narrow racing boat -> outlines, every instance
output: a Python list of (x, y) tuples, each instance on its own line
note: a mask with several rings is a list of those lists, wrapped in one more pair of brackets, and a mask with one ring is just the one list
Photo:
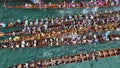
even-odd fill
[(115, 56), (119, 56), (120, 54), (120, 48), (115, 48), (113, 49), (106, 50), (102, 50), (86, 53), (78, 54), (66, 56), (59, 57), (55, 58), (51, 58), (43, 60), (42, 60), (35, 62), (36, 61), (31, 62), (27, 62), (24, 64), (20, 64), (9, 67), (7, 68), (13, 68), (14, 67), (21, 68), (25, 67), (23, 68), (30, 68), (28, 67), (33, 68), (41, 68), (42, 67), (43, 68), (51, 66), (57, 66), (66, 64), (71, 63), (78, 62), (82, 62), (92, 60), (98, 60), (104, 58)]
[(54, 8), (52, 9), (57, 8), (93, 8), (98, 7), (103, 8), (101, 7), (115, 6), (119, 6), (119, 4), (117, 5), (110, 5), (108, 2), (107, 4), (104, 2), (96, 2), (96, 4), (91, 4), (91, 2), (83, 2), (85, 3), (81, 2), (75, 2), (67, 3), (64, 2), (59, 4), (54, 4), (48, 3), (50, 4), (44, 4), (44, 3), (40, 5), (36, 4), (30, 4), (26, 3), (25, 5), (17, 6), (11, 6), (6, 3), (4, 3), (4, 7), (7, 8), (12, 8), (25, 9), (37, 9), (50, 8)]

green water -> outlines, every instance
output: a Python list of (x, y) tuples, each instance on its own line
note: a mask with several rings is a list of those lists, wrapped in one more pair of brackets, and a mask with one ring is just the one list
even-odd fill
[[(98, 50), (105, 49), (116, 48), (120, 47), (120, 42), (118, 41), (112, 41), (114, 42), (105, 43), (94, 45), (90, 44), (84, 45), (66, 46), (56, 46), (52, 47), (34, 48), (25, 48), (21, 50), (21, 49), (12, 50), (10, 49), (1, 49), (0, 52), (0, 68), (6, 68), (8, 66), (15, 65), (13, 64), (23, 63), (34, 60), (34, 61), (38, 61), (38, 60), (50, 58), (62, 56), (73, 54), (82, 53), (84, 51), (88, 52), (92, 52), (94, 49)], [(11, 9), (3, 8), (2, 5), (4, 3), (0, 3), (0, 18), (3, 22), (8, 23), (10, 21), (14, 22), (15, 20), (19, 19), (23, 20), (28, 19), (33, 19), (31, 20), (38, 18), (52, 17), (59, 16), (66, 16), (81, 13), (86, 13), (90, 11), (95, 12), (103, 10), (104, 12), (105, 10), (109, 11), (111, 10), (116, 11), (120, 10), (120, 7), (108, 7), (104, 8), (90, 9), (31, 9)], [(99, 60), (98, 62), (92, 61), (85, 62), (81, 63), (77, 63), (69, 64), (63, 66), (53, 67), (51, 68), (102, 68), (116, 68), (120, 67), (120, 61), (118, 61), (120, 58), (118, 57), (111, 57), (113, 58), (108, 58)], [(15, 30), (20, 30), (18, 29), (0, 29), (0, 31), (4, 31), (5, 32)], [(21, 4), (20, 2), (18, 3), (11, 3), (11, 5)], [(62, 0), (54, 0), (54, 1), (59, 2), (64, 1)], [(94, 67), (90, 67), (91, 64), (94, 64)], [(109, 66), (109, 65), (114, 65), (110, 67)], [(53, 2), (52, 0), (48, 0), (52, 2)], [(70, 3), (70, 0), (66, 0), (69, 1)], [(45, 0), (46, 2), (48, 1), (46, 0)], [(23, 2), (22, 4), (24, 4)], [(114, 31), (113, 33), (115, 33)], [(118, 33), (117, 31), (116, 33)], [(103, 62), (105, 63), (102, 63)], [(114, 64), (117, 64), (115, 65)]]
[[(94, 45), (92, 44), (82, 45), (66, 46), (55, 46), (51, 47), (37, 48), (25, 48), (21, 50), (21, 49), (12, 50), (8, 49), (4, 49), (0, 50), (0, 62), (1, 60), (0, 64), (0, 68), (6, 68), (4, 67), (8, 66), (20, 63), (24, 63), (29, 61), (29, 62), (33, 60), (36, 61), (43, 59), (51, 58), (56, 57), (68, 55), (81, 53), (84, 52), (91, 52), (95, 50), (108, 49), (112, 48), (116, 48), (120, 47), (120, 43), (119, 41), (115, 41), (113, 42), (105, 43)], [(59, 67), (54, 67), (57, 68)], [(61, 68), (60, 66), (59, 68)]]

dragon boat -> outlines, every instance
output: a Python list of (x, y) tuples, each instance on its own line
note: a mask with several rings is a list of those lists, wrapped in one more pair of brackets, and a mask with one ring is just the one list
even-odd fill
[[(101, 8), (111, 6), (119, 6), (117, 5), (110, 5), (108, 2), (107, 4), (104, 2), (96, 2), (96, 4), (91, 3), (93, 4), (90, 3), (92, 2), (76, 2), (72, 1), (71, 3), (65, 3), (65, 2), (58, 4), (54, 4), (50, 3), (48, 4), (44, 4), (44, 3), (39, 5), (37, 4), (27, 4), (20, 6), (11, 6), (6, 3), (4, 3), (4, 7), (7, 8), (12, 8), (25, 9), (39, 9), (50, 8), (54, 8), (52, 9), (57, 8), (91, 8), (100, 7)], [(91, 7), (91, 5), (92, 5), (92, 6)]]
[[(84, 28), (82, 26), (81, 28), (77, 26), (80, 26), (78, 24), (80, 23), (71, 24), (73, 23), (67, 23), (63, 25), (49, 26), (48, 28), (45, 32), (45, 30), (43, 30), (40, 29), (40, 31), (36, 28), (38, 28), (40, 27), (32, 27), (37, 29), (35, 31), (34, 33), (34, 30), (32, 30), (33, 32), (28, 33), (30, 32), (28, 31), (24, 32), (21, 30), (9, 32), (5, 33), (5, 34), (1, 32), (2, 33), (0, 33), (2, 37), (3, 35), (6, 36), (13, 36), (26, 35), (31, 35), (37, 33), (41, 33), (41, 30), (43, 32), (42, 33), (48, 33), (52, 31), (57, 32), (64, 30), (71, 29), (73, 29), (69, 27), (73, 26), (77, 27), (75, 28), (79, 30), (77, 31), (81, 33), (78, 34), (86, 34), (90, 32), (88, 31), (94, 31), (94, 33), (99, 32), (104, 32), (108, 30), (112, 31), (113, 30), (120, 29), (120, 24), (119, 23), (115, 23), (105, 24), (104, 26), (102, 25), (89, 26)], [(66, 27), (68, 28), (62, 28), (62, 26)]]
[[(120, 34), (112, 34), (108, 35), (107, 39), (104, 35), (87, 36), (83, 35), (85, 36), (78, 35), (73, 32), (71, 32), (71, 34), (72, 36), (64, 36), (64, 35), (62, 36), (58, 35), (56, 36), (52, 35), (51, 37), (47, 35), (45, 36), (47, 37), (44, 37), (40, 35), (36, 35), (23, 37), (24, 36), (20, 37), (16, 37), (13, 41), (12, 39), (7, 40), (3, 43), (0, 44), (1, 47), (0, 48), (20, 48), (31, 47), (35, 47), (50, 46), (63, 46), (68, 45), (83, 44), (89, 44), (94, 43), (94, 44), (103, 42), (107, 42), (111, 41), (120, 40)], [(76, 37), (73, 36), (75, 36), (76, 34)]]
[(27, 62), (24, 64), (18, 64), (13, 66), (7, 67), (10, 68), (16, 67), (19, 68), (24, 68), (22, 67), (26, 68), (28, 67), (32, 68), (36, 68), (43, 67), (41, 68), (52, 66), (57, 66), (66, 64), (70, 63), (79, 62), (83, 62), (91, 60), (95, 60), (97, 63), (97, 60), (104, 58), (115, 56), (119, 56), (120, 54), (120, 48), (115, 48), (113, 49), (105, 50), (95, 51), (87, 53), (75, 54), (76, 55), (63, 56), (55, 58), (51, 58), (43, 60), (35, 61), (37, 62), (33, 61), (31, 62)]
[[(60, 21), (58, 23), (53, 23), (53, 25), (51, 25), (51, 22), (49, 22), (49, 24), (48, 24), (48, 29), (50, 29), (51, 31), (55, 31), (56, 29), (59, 29), (62, 28), (64, 26), (64, 27), (67, 27), (67, 28), (73, 25), (77, 27), (80, 26), (80, 24), (82, 24), (81, 20), (78, 20), (76, 21), (76, 17), (77, 15), (74, 16), (75, 18), (71, 19), (68, 22), (65, 22), (65, 21), (61, 22)], [(108, 30), (114, 30), (114, 28), (119, 28), (120, 26), (119, 22), (116, 23), (116, 22), (113, 25), (112, 22), (109, 24), (102, 27), (103, 24), (100, 23), (100, 24), (97, 24), (90, 27), (86, 27), (86, 29), (91, 29), (92, 28), (94, 30), (98, 28), (101, 30), (101, 28), (107, 28), (107, 27), (111, 27), (111, 28), (108, 28)], [(39, 28), (41, 30), (41, 27), (43, 27), (44, 26), (44, 24), (40, 25), (40, 22), (39, 25), (30, 26), (29, 24), (28, 26), (25, 27), (33, 28), (34, 27), (38, 29)], [(11, 33), (9, 30), (7, 33), (4, 34), (2, 32), (0, 33), (2, 37), (3, 35), (9, 36), (12, 35), (12, 32), (14, 32), (13, 30)], [(22, 30), (17, 30), (17, 31), (15, 31), (16, 35), (25, 34), (22, 32)], [(24, 24), (21, 24), (21, 25), (20, 24), (19, 25), (16, 25), (16, 28), (17, 26), (22, 28), (22, 26), (21, 25), (23, 25), (24, 26)], [(116, 12), (112, 12), (112, 14), (115, 14)], [(110, 13), (105, 13), (106, 15), (105, 16)], [(80, 18), (78, 14), (78, 19)], [(82, 31), (87, 31), (84, 29)], [(100, 15), (101, 13), (99, 13)], [(14, 26), (13, 26), (14, 29)], [(33, 31), (35, 31), (33, 30)], [(61, 19), (61, 18), (60, 18)], [(20, 26), (19, 26), (20, 25)], [(7, 27), (6, 27), (7, 28)], [(23, 27), (24, 28), (24, 27)], [(40, 27), (40, 28), (39, 27)], [(96, 32), (96, 31), (95, 31)], [(83, 32), (82, 33), (83, 33)]]
[[(46, 21), (48, 21), (48, 24), (47, 24), (49, 26), (61, 25), (65, 23), (74, 22), (75, 20), (77, 21), (76, 19), (80, 19), (82, 16), (85, 16), (83, 14), (81, 15), (82, 14), (74, 15), (74, 16), (66, 16), (66, 17), (56, 17), (56, 18), (44, 18), (44, 19), (37, 19), (33, 21), (32, 20), (24, 20), (25, 21), (17, 20), (16, 22), (12, 22), (12, 23), (11, 22), (7, 24), (4, 24), (4, 23), (0, 23), (0, 28), (5, 28), (6, 29), (6, 28), (22, 28), (26, 26), (29, 26), (29, 27), (34, 27), (34, 26), (42, 26), (43, 24), (42, 23), (46, 23)], [(117, 12), (106, 12), (104, 13), (104, 12), (98, 12), (97, 14), (101, 15), (103, 13), (104, 15), (107, 15), (107, 14), (116, 14)], [(55, 22), (57, 19), (58, 23), (57, 22)], [(66, 20), (68, 20), (67, 22)], [(118, 13), (119, 14), (119, 12)], [(27, 22), (27, 23), (26, 23)], [(26, 25), (27, 24), (27, 25)]]
[[(77, 33), (78, 34), (83, 35), (88, 33), (92, 31), (94, 31), (92, 33), (100, 32), (104, 32), (109, 30), (110, 31), (115, 30), (119, 30), (120, 28), (120, 24), (118, 23), (105, 24), (104, 26), (100, 25), (91, 26), (82, 28), (76, 26), (78, 26), (77, 22), (76, 24), (72, 24), (72, 26), (76, 27), (74, 28), (68, 28), (71, 27), (69, 23), (67, 26), (69, 27), (65, 28), (62, 29), (61, 26), (57, 27), (50, 28), (50, 31), (45, 32), (41, 32), (36, 30), (35, 34), (34, 31), (35, 30), (31, 30), (34, 32), (28, 33), (26, 33), (22, 31), (16, 31), (14, 35), (14, 32), (10, 32), (5, 34), (1, 33), (1, 35), (8, 36), (8, 37), (15, 36), (23, 36), (24, 37), (26, 35), (31, 35), (29, 36), (40, 34), (46, 35), (50, 34), (53, 35), (51, 34), (57, 35), (57, 33), (60, 33), (62, 36), (62, 33), (71, 32), (73, 31)], [(2, 39), (0, 42), (4, 42)]]

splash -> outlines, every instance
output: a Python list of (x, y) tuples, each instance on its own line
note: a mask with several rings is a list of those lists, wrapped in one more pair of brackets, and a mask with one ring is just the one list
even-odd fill
[(52, 56), (52, 53), (51, 53), (47, 51), (46, 50), (43, 54), (43, 56)]
[(58, 10), (58, 14), (62, 16), (70, 15), (74, 13), (74, 10), (68, 9), (64, 10)]
[(89, 8), (85, 8), (82, 10), (82, 14), (85, 14), (90, 12), (90, 9)]
[(114, 7), (114, 9), (113, 7), (114, 11), (120, 11), (120, 7)]
[(98, 7), (94, 7), (96, 8), (92, 8), (92, 12), (94, 13), (98, 11)]

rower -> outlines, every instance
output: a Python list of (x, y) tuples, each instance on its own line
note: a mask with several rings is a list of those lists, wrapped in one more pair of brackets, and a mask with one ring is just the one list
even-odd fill
[(39, 21), (40, 20), (36, 19), (35, 25), (38, 25)]
[(34, 25), (33, 24), (33, 21), (30, 21), (30, 26)]
[(21, 25), (22, 21), (18, 19), (17, 22), (18, 23), (20, 23)]
[(29, 22), (28, 20), (25, 20), (25, 25), (23, 26), (28, 26)]
[(69, 19), (72, 19), (72, 16), (69, 16)]
[(43, 24), (44, 20), (42, 18), (41, 20), (41, 24)]
[(118, 31), (120, 31), (120, 28), (115, 29)]
[(29, 8), (33, 5), (27, 3), (25, 4), (25, 8)]
[(49, 4), (50, 7), (52, 5), (50, 1)]
[(49, 25), (45, 24), (44, 25), (45, 32), (47, 30), (48, 26)]
[(31, 28), (29, 27), (27, 27), (27, 30), (30, 35), (31, 33)]
[(13, 30), (12, 35), (13, 36), (17, 35), (16, 34)]
[(114, 1), (111, 1), (111, 6), (114, 6), (115, 5)]
[(14, 43), (12, 42), (10, 42), (10, 48), (14, 48)]
[(64, 40), (63, 36), (61, 39), (62, 43)]
[(47, 42), (47, 39), (45, 39), (45, 42)]
[(5, 8), (9, 5), (8, 4), (4, 2), (3, 8), (4, 6)]
[(37, 46), (37, 42), (38, 41), (34, 40), (34, 45), (32, 46), (36, 47)]
[(22, 64), (20, 64), (16, 67), (19, 68), (23, 68)]
[(0, 23), (0, 24), (2, 27), (6, 27), (6, 24), (4, 23)]
[(64, 0), (63, 4), (63, 8), (67, 7), (66, 6), (66, 2)]
[(22, 41), (21, 43), (21, 47), (24, 48), (25, 46), (25, 41)]
[(94, 6), (94, 2), (92, 0), (89, 2), (89, 6)]
[(25, 8), (28, 8), (28, 3), (26, 3), (25, 6)]
[(83, 6), (85, 5), (85, 1), (83, 1), (81, 2)]
[(2, 32), (0, 32), (0, 36), (3, 36), (5, 34)]
[(29, 63), (25, 63), (24, 67), (27, 68), (29, 67)]
[(55, 61), (55, 63), (58, 67), (60, 65), (60, 61), (56, 60), (58, 61)]
[(39, 68), (41, 68), (41, 62), (40, 61), (35, 65)]
[(22, 33), (26, 33), (26, 26), (22, 31)]
[(33, 32), (31, 33), (36, 33), (36, 27), (34, 27), (32, 28)]
[(40, 34), (41, 30), (41, 26), (40, 25), (37, 29), (37, 33), (38, 31)]
[(65, 20), (67, 23), (68, 21), (67, 16)]
[(54, 20), (52, 18), (51, 20), (51, 24), (53, 25), (54, 24)]
[(115, 4), (115, 5), (119, 5), (119, 0), (114, 0)]
[(26, 44), (26, 47), (29, 47), (30, 45), (30, 43), (28, 41)]
[(33, 60), (31, 64), (30, 63), (30, 68), (34, 68), (35, 66), (35, 62)]
[(74, 1), (72, 1), (71, 4), (71, 5), (74, 9), (75, 6)]
[(98, 43), (98, 40), (95, 34), (94, 36), (94, 45)]
[(21, 45), (17, 44), (16, 43), (15, 48), (19, 48), (20, 46)]
[(100, 0), (99, 5), (102, 6), (104, 5), (103, 0)]

